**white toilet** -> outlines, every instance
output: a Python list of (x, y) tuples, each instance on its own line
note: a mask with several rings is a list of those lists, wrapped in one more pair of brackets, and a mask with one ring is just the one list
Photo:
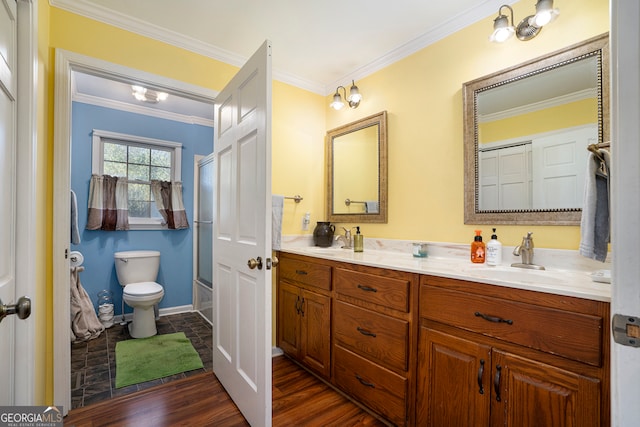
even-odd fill
[(164, 295), (164, 288), (159, 284), (155, 282), (158, 273), (160, 260), (160, 251), (145, 250), (143, 251), (130, 251), (118, 252), (114, 254), (117, 278), (123, 289), (123, 298), (125, 303), (133, 308), (133, 320), (129, 325), (130, 335), (134, 338), (143, 338), (152, 336), (157, 334), (155, 319), (154, 306), (160, 302)]

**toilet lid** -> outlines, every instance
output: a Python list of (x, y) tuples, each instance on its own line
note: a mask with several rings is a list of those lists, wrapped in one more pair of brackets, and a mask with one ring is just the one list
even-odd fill
[(140, 296), (154, 294), (158, 293), (163, 291), (163, 287), (159, 284), (155, 282), (140, 282), (126, 285), (124, 289), (124, 293), (129, 295), (136, 296)]

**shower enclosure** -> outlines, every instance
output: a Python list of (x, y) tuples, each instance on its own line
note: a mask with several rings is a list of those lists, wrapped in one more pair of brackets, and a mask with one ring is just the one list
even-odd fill
[(213, 216), (214, 202), (213, 196), (214, 174), (214, 155), (209, 155), (197, 161), (197, 168), (195, 168), (195, 180), (196, 186), (194, 222), (195, 226), (194, 241), (194, 308), (202, 314), (209, 322), (213, 324), (212, 292), (213, 280), (212, 262), (213, 258), (212, 247)]

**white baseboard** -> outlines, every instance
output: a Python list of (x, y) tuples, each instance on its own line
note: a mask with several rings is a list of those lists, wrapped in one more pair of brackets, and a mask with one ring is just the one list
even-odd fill
[(193, 304), (188, 304), (190, 305), (186, 305), (166, 308), (162, 308), (158, 311), (160, 316), (164, 316), (176, 314), (185, 313), (194, 311)]
[(282, 349), (278, 347), (272, 347), (272, 358), (275, 357), (277, 357), (283, 355), (284, 353)]

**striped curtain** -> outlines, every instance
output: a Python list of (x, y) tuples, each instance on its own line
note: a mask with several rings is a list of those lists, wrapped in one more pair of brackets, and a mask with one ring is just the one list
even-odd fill
[(88, 204), (88, 218), (86, 228), (88, 230), (104, 230), (108, 231), (123, 230), (129, 230), (128, 213), (128, 183), (126, 178), (122, 177), (115, 177), (107, 175), (92, 175), (90, 183), (89, 199)]
[(154, 197), (157, 209), (163, 218), (165, 223), (169, 229), (184, 229), (189, 228), (186, 214), (183, 203), (182, 192), (182, 182), (171, 182), (165, 181), (151, 180), (151, 190)]

